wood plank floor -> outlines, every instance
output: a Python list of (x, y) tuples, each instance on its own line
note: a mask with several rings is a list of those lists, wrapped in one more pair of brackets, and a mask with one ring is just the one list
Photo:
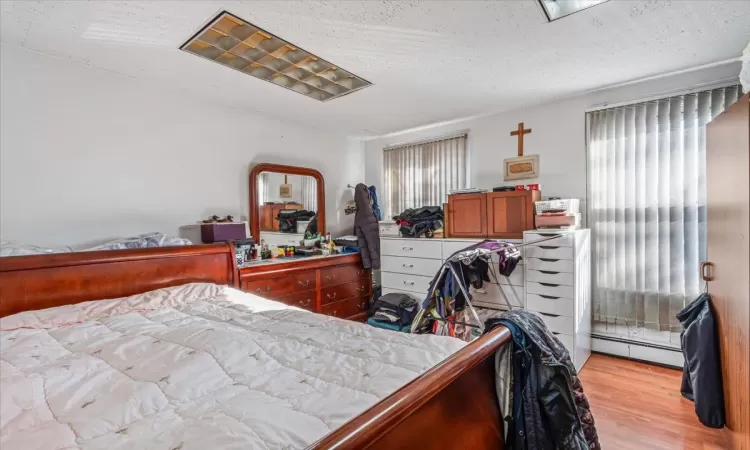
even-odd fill
[(680, 395), (681, 371), (600, 355), (592, 355), (580, 373), (584, 389), (592, 408), (602, 449), (631, 450), (657, 449), (662, 450), (684, 449), (689, 450), (726, 449), (722, 432), (701, 426), (694, 412), (694, 404)]

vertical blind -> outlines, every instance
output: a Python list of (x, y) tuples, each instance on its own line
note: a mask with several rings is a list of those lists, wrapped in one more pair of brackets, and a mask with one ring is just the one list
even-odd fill
[(409, 144), (393, 148), (384, 149), (383, 169), (384, 177), (384, 189), (383, 204), (386, 218), (390, 218), (408, 208), (416, 208), (424, 206), (440, 206), (447, 201), (447, 195), (451, 190), (466, 188), (467, 156), (467, 137), (466, 134), (445, 139)]
[(302, 203), (305, 209), (309, 211), (317, 212), (317, 181), (314, 177), (310, 176), (301, 176), (301, 191)]
[(589, 222), (593, 233), (593, 317), (595, 321), (643, 327), (660, 331), (680, 331), (680, 326), (674, 315), (701, 292), (698, 267), (706, 254), (706, 124), (741, 96), (740, 86), (732, 86), (587, 113), (588, 141)]

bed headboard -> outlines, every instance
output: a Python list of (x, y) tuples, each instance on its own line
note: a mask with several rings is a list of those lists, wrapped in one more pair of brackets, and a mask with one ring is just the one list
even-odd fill
[(41, 309), (93, 300), (115, 298), (137, 294), (160, 288), (195, 282), (205, 282), (236, 286), (236, 266), (234, 248), (229, 243), (222, 244), (83, 252), (7, 257), (0, 257), (0, 317), (24, 311)]

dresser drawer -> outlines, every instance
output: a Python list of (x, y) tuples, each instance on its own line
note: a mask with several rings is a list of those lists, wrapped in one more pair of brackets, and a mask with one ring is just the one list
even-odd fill
[[(445, 260), (449, 258), (452, 254), (458, 251), (462, 250), (479, 242), (482, 240), (466, 241), (454, 241), (443, 241), (442, 246), (442, 259)], [(521, 244), (523, 241), (519, 239), (508, 239), (503, 242), (509, 242), (517, 244)], [(498, 260), (498, 256), (495, 254), (493, 254), (493, 259), (496, 263)], [(519, 247), (519, 250), (523, 256), (523, 247)]]
[(535, 312), (539, 316), (540, 316), (548, 328), (554, 333), (559, 333), (569, 335), (575, 335), (575, 322), (574, 318), (561, 315), (556, 315), (547, 313)]
[(553, 333), (561, 342), (568, 351), (572, 360), (575, 356), (575, 343), (574, 336), (560, 333)]
[[(497, 278), (498, 283), (508, 285), (520, 286), (524, 286), (524, 282), (525, 278), (523, 266), (518, 265), (514, 270), (509, 277), (505, 277), (498, 272), (497, 263), (495, 266), (489, 270), (492, 274), (493, 270)], [(492, 275), (490, 273), (490, 278), (492, 279)]]
[(342, 265), (320, 270), (320, 280), (321, 288), (354, 281), (369, 279), (367, 270), (360, 266), (351, 264), (349, 265)]
[(527, 258), (526, 261), (526, 268), (529, 269), (544, 271), (562, 272), (575, 273), (575, 264), (573, 260), (557, 259)]
[(485, 283), (481, 289), (469, 288), (473, 298), (472, 303), (476, 306), (480, 306), (498, 309), (509, 309), (501, 293), (504, 293), (508, 301), (513, 308), (522, 308), (526, 305), (524, 300), (525, 296), (524, 288), (521, 286), (501, 285)]
[(530, 258), (558, 259), (573, 260), (574, 256), (574, 247), (542, 246), (530, 245), (525, 247), (525, 257)]
[(569, 298), (571, 299), (575, 297), (575, 291), (574, 287), (564, 285), (543, 283), (527, 281), (526, 285), (526, 289), (528, 293), (538, 294), (557, 297)]
[(370, 295), (371, 291), (371, 284), (368, 279), (363, 279), (356, 281), (329, 287), (321, 288), (321, 304), (324, 305), (331, 303), (348, 299), (354, 297), (358, 297)]
[(541, 283), (552, 284), (556, 284), (570, 286), (574, 286), (575, 276), (573, 273), (565, 272), (543, 271), (535, 270), (527, 270), (526, 273), (527, 280)]
[[(549, 239), (539, 244), (539, 245), (546, 246), (573, 247), (575, 246), (575, 235), (571, 233), (537, 233), (529, 232), (524, 234), (525, 241), (531, 243), (545, 239)], [(554, 236), (559, 236), (554, 239), (550, 239)]]
[(307, 291), (299, 292), (292, 294), (282, 296), (276, 299), (278, 301), (282, 303), (315, 312), (316, 306), (316, 290), (309, 290)]
[(242, 290), (249, 293), (255, 294), (268, 299), (276, 299), (288, 294), (306, 290), (312, 290), (316, 289), (316, 274), (315, 270), (295, 273), (282, 277), (263, 279), (246, 282), (247, 281), (241, 281)]
[(429, 285), (433, 277), (387, 272), (381, 272), (381, 282), (383, 287), (420, 293), (422, 292), (426, 293), (429, 289)]
[(526, 308), (531, 311), (539, 312), (575, 318), (575, 304), (573, 298), (565, 298), (553, 296), (542, 295), (531, 293), (526, 293)]
[(381, 255), (436, 259), (440, 260), (442, 256), (441, 243), (439, 240), (423, 239), (383, 239), (381, 242)]
[(381, 272), (389, 272), (427, 276), (432, 277), (441, 269), (442, 261), (435, 259), (414, 258), (390, 256), (381, 256)]
[(323, 305), (321, 312), (322, 314), (342, 318), (347, 318), (362, 313), (367, 312), (369, 308), (369, 298), (365, 296), (358, 297), (330, 303)]

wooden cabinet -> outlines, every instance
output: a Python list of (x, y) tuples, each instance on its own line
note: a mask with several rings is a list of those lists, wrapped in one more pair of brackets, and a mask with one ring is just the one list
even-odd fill
[(367, 317), (372, 291), (371, 271), (362, 267), (360, 254), (322, 257), (312, 257), (303, 259), (254, 265), (238, 268), (240, 287), (243, 291), (311, 311), (353, 320), (364, 321)]
[(449, 226), (451, 237), (487, 237), (487, 194), (469, 194), (451, 195), (448, 200), (449, 220)]
[(281, 210), (300, 210), (304, 208), (304, 206), (300, 204), (271, 204), (267, 205), (262, 205), (260, 215), (260, 231), (278, 231), (279, 229), (278, 215)]
[(488, 237), (497, 238), (517, 238), (522, 237), (524, 231), (534, 229), (535, 201), (542, 200), (540, 191), (529, 191), (495, 192), (487, 194), (487, 225)]
[(450, 237), (463, 238), (494, 238), (519, 239), (523, 237), (523, 231), (534, 229), (535, 201), (541, 200), (541, 191), (522, 191), (498, 192), (476, 194), (461, 194), (449, 196), (448, 205), (448, 216)]

